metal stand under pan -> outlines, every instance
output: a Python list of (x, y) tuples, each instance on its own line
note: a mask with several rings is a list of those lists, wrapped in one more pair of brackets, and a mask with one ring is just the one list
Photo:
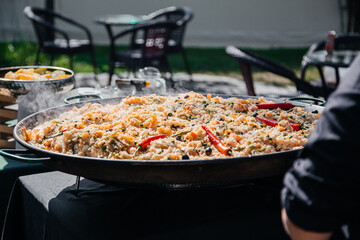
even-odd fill
[(76, 176), (75, 189), (75, 196), (79, 195), (78, 194), (78, 193), (80, 186), (80, 176)]

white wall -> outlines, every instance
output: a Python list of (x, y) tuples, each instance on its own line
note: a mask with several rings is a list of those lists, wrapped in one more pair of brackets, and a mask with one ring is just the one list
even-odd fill
[[(107, 44), (108, 40), (104, 27), (93, 22), (95, 16), (120, 13), (141, 14), (146, 14), (161, 8), (173, 5), (191, 7), (194, 12), (194, 18), (188, 26), (185, 38), (185, 46), (222, 47), (232, 44), (237, 46), (246, 47), (287, 47), (306, 46), (325, 37), (327, 31), (332, 30), (340, 32), (340, 25), (338, 5), (338, 0), (177, 0), (89, 0), (85, 1), (75, 0), (55, 0), (55, 10), (88, 26), (93, 34), (96, 43)], [(1, 5), (0, 12), (0, 41), (5, 41), (29, 39), (35, 39), (32, 27), (22, 13), (23, 8), (27, 5), (44, 7), (44, 0), (0, 0)]]

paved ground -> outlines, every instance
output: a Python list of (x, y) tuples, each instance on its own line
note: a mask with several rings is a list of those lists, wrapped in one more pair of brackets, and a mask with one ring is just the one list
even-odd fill
[[(191, 90), (201, 93), (240, 95), (247, 95), (247, 91), (245, 83), (242, 79), (238, 79), (224, 76), (201, 74), (193, 74), (193, 81), (190, 81), (189, 76), (184, 73), (178, 73), (174, 75), (175, 87), (174, 89), (168, 88), (168, 92), (183, 92)], [(259, 82), (255, 82), (255, 90), (257, 95), (272, 96), (293, 96), (297, 95), (296, 88), (293, 86), (277, 86), (273, 84), (268, 84)], [(94, 79), (94, 75), (90, 73), (79, 73), (75, 75), (77, 87), (91, 86), (95, 86), (96, 82)], [(107, 73), (102, 73), (97, 75), (101, 86), (106, 86), (108, 77)], [(119, 89), (125, 94), (130, 92), (129, 88)], [(117, 77), (115, 75), (112, 79), (112, 84)]]

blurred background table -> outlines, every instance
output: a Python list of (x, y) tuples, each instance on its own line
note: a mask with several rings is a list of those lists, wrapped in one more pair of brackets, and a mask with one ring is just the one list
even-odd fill
[[(341, 76), (340, 75), (340, 70), (347, 68), (351, 65), (352, 62), (359, 52), (360, 51), (348, 50), (338, 50), (329, 55), (325, 50), (321, 50), (317, 51), (311, 52), (303, 56), (301, 76), (304, 80), (307, 68), (311, 66), (315, 66), (318, 68), (325, 67), (329, 67), (334, 69), (335, 74), (336, 86), (339, 84)], [(319, 70), (321, 77), (325, 82), (325, 78), (322, 71)]]
[(343, 50), (335, 51), (330, 55), (324, 50), (319, 50), (321, 51), (317, 51), (309, 53), (305, 55), (304, 56), (302, 60), (315, 65), (316, 64), (317, 64), (325, 66), (329, 66), (341, 68), (345, 68), (349, 67), (352, 62), (359, 52), (360, 51)]
[(324, 50), (326, 45), (327, 40), (323, 40), (312, 44), (307, 53), (303, 57), (301, 67), (301, 78), (304, 82), (306, 79), (306, 74), (308, 70), (312, 67), (316, 68), (320, 76), (320, 80), (316, 84), (322, 87), (323, 94), (326, 99), (334, 90), (335, 90), (341, 79), (341, 76), (345, 74), (347, 69), (351, 64), (354, 59), (360, 51), (360, 34), (356, 33), (351, 33), (345, 34), (336, 35), (334, 39), (334, 45), (333, 50), (331, 54), (329, 54)]
[(117, 26), (124, 26), (136, 24), (141, 23), (143, 23), (147, 21), (147, 16), (145, 15), (140, 15), (122, 14), (118, 14), (116, 15), (107, 15), (95, 17), (94, 21), (99, 24)]

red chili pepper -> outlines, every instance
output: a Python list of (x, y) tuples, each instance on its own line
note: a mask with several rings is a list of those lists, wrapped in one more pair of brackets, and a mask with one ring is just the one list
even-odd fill
[(160, 134), (162, 135), (158, 135), (150, 137), (142, 141), (138, 146), (138, 150), (142, 150), (146, 148), (151, 142), (158, 139), (167, 137), (167, 135), (165, 134)]
[(201, 126), (208, 136), (211, 143), (215, 146), (218, 151), (225, 155), (231, 155), (232, 153), (232, 152), (231, 148), (225, 146), (211, 131), (204, 126)]
[(256, 106), (260, 109), (273, 109), (280, 108), (284, 110), (287, 110), (293, 108), (293, 104), (291, 103), (273, 103), (271, 104), (256, 104)]
[[(258, 118), (258, 120), (263, 122), (268, 125), (275, 127), (277, 126), (279, 122), (277, 121), (266, 118), (260, 117), (256, 117), (257, 120)], [(290, 126), (294, 129), (292, 130), (296, 131), (300, 130), (300, 126), (302, 126), (300, 124), (296, 124), (290, 123)]]

